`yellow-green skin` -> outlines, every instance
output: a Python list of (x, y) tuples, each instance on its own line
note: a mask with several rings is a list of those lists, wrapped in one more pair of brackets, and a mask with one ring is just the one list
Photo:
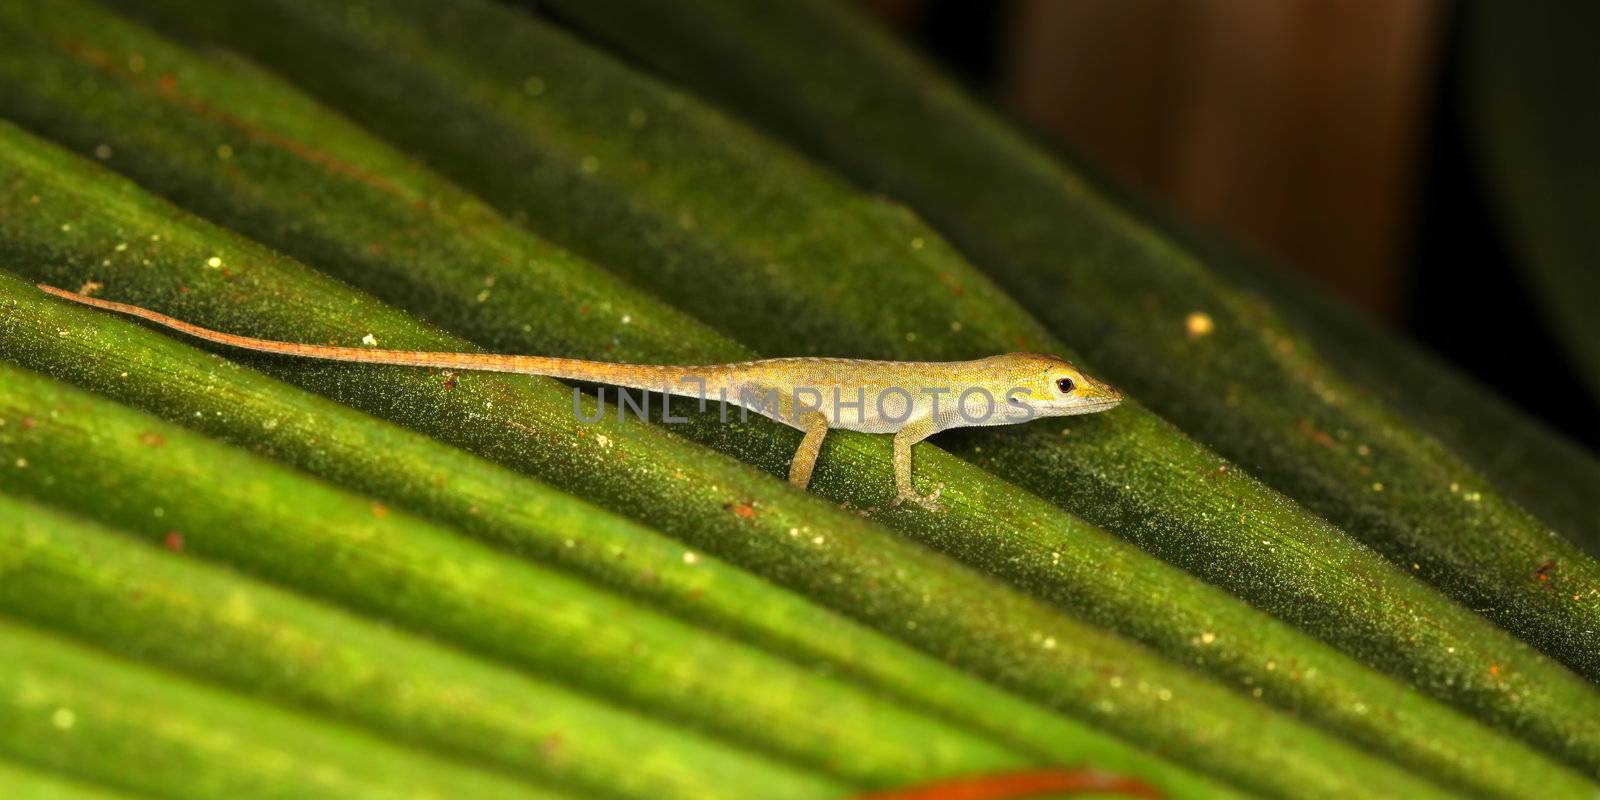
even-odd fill
[(926, 496), (916, 492), (911, 479), (911, 446), (936, 432), (957, 427), (1014, 424), (1040, 417), (1092, 413), (1109, 409), (1123, 399), (1114, 388), (1087, 375), (1059, 357), (1044, 354), (1014, 353), (960, 362), (897, 362), (826, 358), (781, 358), (712, 366), (682, 367), (603, 365), (603, 377), (591, 371), (596, 362), (565, 362), (585, 365), (584, 374), (570, 372), (560, 375), (688, 396), (722, 399), (803, 430), (806, 434), (790, 465), (790, 482), (807, 486), (827, 430), (838, 429), (893, 435), (897, 503), (909, 500), (934, 511), (941, 486)]
[(934, 433), (956, 427), (1016, 424), (1040, 417), (1093, 413), (1110, 409), (1123, 399), (1114, 388), (1085, 374), (1061, 358), (1047, 354), (1013, 353), (959, 362), (905, 362), (806, 357), (771, 359), (716, 365), (641, 365), (534, 356), (390, 350), (314, 345), (260, 339), (210, 330), (140, 307), (93, 298), (42, 285), (45, 292), (83, 304), (140, 317), (208, 341), (257, 351), (329, 360), (541, 375), (727, 402), (800, 429), (806, 434), (791, 463), (789, 479), (801, 488), (808, 485), (826, 431), (836, 429), (894, 435), (894, 460), (897, 503), (909, 500), (931, 510), (940, 510), (937, 487), (929, 496), (918, 493), (911, 482), (911, 446)]

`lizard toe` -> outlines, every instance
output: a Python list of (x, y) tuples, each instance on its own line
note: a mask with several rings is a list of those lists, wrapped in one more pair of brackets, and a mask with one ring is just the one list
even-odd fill
[(910, 502), (932, 512), (945, 512), (948, 507), (936, 501), (942, 492), (943, 484), (939, 484), (929, 495), (921, 495), (912, 490), (902, 492), (892, 501), (892, 505), (898, 506), (905, 502)]

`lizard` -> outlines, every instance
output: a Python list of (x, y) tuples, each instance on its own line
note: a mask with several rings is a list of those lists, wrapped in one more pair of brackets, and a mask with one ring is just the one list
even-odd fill
[(139, 306), (92, 297), (39, 283), (40, 290), (66, 300), (147, 320), (208, 342), (260, 352), (336, 361), (536, 375), (708, 400), (712, 396), (799, 429), (804, 435), (789, 465), (789, 483), (807, 489), (827, 431), (837, 429), (893, 435), (894, 505), (911, 502), (932, 511), (944, 510), (938, 500), (943, 484), (925, 496), (912, 483), (912, 447), (936, 432), (958, 427), (1016, 424), (1038, 418), (1094, 413), (1108, 410), (1123, 401), (1120, 392), (1056, 355), (1016, 352), (963, 361), (891, 361), (818, 357), (783, 357), (713, 365), (648, 365), (528, 355), (399, 350), (294, 343), (219, 332)]

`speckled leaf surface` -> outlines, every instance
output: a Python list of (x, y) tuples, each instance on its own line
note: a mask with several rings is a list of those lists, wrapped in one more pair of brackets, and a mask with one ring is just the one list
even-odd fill
[[(492, 376), (462, 377), (456, 387), (416, 370), (305, 369), (288, 364), (282, 375), (548, 476), (597, 487), (619, 507), (653, 509), (656, 523), (696, 533), (693, 542), (732, 553), (775, 577), (804, 585), (812, 595), (992, 679), (1113, 727), (1136, 742), (1159, 742), (1162, 752), (1243, 783), (1288, 792), (1292, 786), (1324, 786), (1330, 795), (1369, 792), (1347, 776), (1387, 767), (1347, 745), (1199, 679), (1150, 654), (910, 545), (858, 517), (651, 426), (607, 420), (587, 427), (572, 420), (571, 394), (549, 382)], [(106, 481), (96, 495), (125, 501), (85, 509), (162, 539), (180, 510), (231, 554), (273, 577), (374, 613), (429, 627), (446, 625), (467, 644), (534, 669), (551, 669), (600, 693), (617, 694), (657, 713), (715, 729), (750, 746), (771, 748), (873, 786), (1025, 763), (1008, 750), (967, 734), (872, 739), (916, 716), (853, 689), (838, 689), (865, 705), (855, 734), (840, 721), (841, 696), (778, 692), (770, 681), (740, 670), (710, 635), (691, 636), (680, 624), (639, 610), (606, 613), (597, 594), (580, 603), (576, 586), (517, 562), (503, 578), (485, 560), (459, 555), (469, 544), (434, 532), (414, 542), (369, 534), (355, 538), (335, 518), (297, 513), (305, 487), (272, 493), (269, 480), (215, 481), (216, 473), (238, 478), (248, 467), (223, 448), (175, 459), (175, 432), (159, 432), (163, 452), (152, 454), (137, 439), (120, 452), (148, 459), (119, 471), (94, 469), (98, 426), (79, 425), (46, 437), (17, 437), (30, 470), (47, 458), (71, 459), (65, 434), (81, 429), (79, 478)], [(287, 260), (179, 213), (87, 163), (10, 129), (6, 183), (41, 214), (4, 230), (9, 259), (21, 264), (61, 264), (35, 276), (63, 281), (82, 259), (132, 293), (143, 276), (175, 275), (189, 291), (145, 290), (204, 302), (180, 312), (222, 327), (282, 326), (273, 335), (338, 340), (358, 318), (364, 335), (434, 349), (471, 348)], [(13, 472), (11, 489), (70, 503), (74, 487), (51, 479), (50, 469)], [(347, 524), (387, 528), (407, 521), (346, 499)], [(250, 530), (277, 534), (267, 549), (227, 533), (270, 512), (281, 516)], [(1246, 754), (1268, 739), (1285, 769), (1261, 775)], [(184, 487), (209, 478), (220, 504), (183, 505)], [(789, 699), (817, 704), (781, 727), (771, 715)], [(130, 241), (122, 272), (109, 272), (100, 255)], [(342, 580), (329, 563), (362, 568), (362, 581)], [(487, 599), (504, 594), (524, 598), (510, 610)], [(632, 619), (632, 626), (596, 628), (597, 619)], [(442, 571), (431, 566), (465, 558), (472, 567)], [(338, 548), (330, 552), (293, 550), (294, 545)], [(748, 651), (748, 657), (777, 668), (772, 659)], [(529, 439), (554, 445), (529, 449)]]
[[(360, 110), (369, 126), (416, 148), (541, 232), (632, 276), (712, 323), (731, 328), (758, 346), (807, 348), (906, 357), (962, 357), (1009, 347), (1018, 330), (1045, 344), (1049, 336), (950, 250), (936, 234), (902, 211), (862, 197), (689, 99), (625, 72), (598, 54), (524, 17), (489, 6), (386, 6), (385, 14), (348, 16), (321, 5), (272, 4), (286, 25), (265, 39), (243, 14), (222, 14), (205, 21), (342, 108)], [(1592, 702), (1592, 688), (1558, 668), (1533, 681), (1501, 662), (1521, 648), (1322, 522), (1187, 440), (1147, 411), (1126, 408), (1064, 428), (1037, 424), (983, 438), (969, 448), (981, 462), (1356, 653), (1591, 768), (1580, 731), (1593, 723), (1559, 700), (1545, 706), (1566, 722), (1528, 713), (1527, 693), (1501, 689), (1508, 674), (1536, 693), (1564, 685), (1563, 696)], [(987, 525), (971, 526), (956, 536), (944, 522), (933, 540), (1051, 600), (1069, 598), (1095, 570), (1063, 578), (1060, 531), (1023, 540)], [(315, 52), (358, 47), (373, 76), (313, 69)], [(715, 433), (742, 456), (780, 466), (787, 453), (759, 450), (760, 441), (719, 426)], [(413, 100), (407, 104), (381, 103), (371, 90), (378, 71)], [(1191, 630), (1164, 634), (1166, 648), (1207, 654)], [(463, 124), (441, 128), (415, 109), (447, 104)], [(587, 140), (579, 151), (566, 144), (609, 124), (620, 136)], [(1147, 616), (1106, 615), (1138, 633), (1151, 624)], [(1255, 660), (1244, 682), (1282, 678)], [(1480, 634), (1442, 633), (1438, 620), (1448, 620)], [(892, 315), (883, 313), (882, 296), (903, 298)], [(817, 488), (826, 493), (831, 481), (825, 457)], [(938, 476), (938, 461), (930, 456), (918, 471)], [(891, 257), (903, 260), (897, 269), (873, 269)], [(1384, 612), (1386, 625), (1357, 623)], [(1127, 603), (1126, 583), (1109, 595)], [(881, 515), (890, 524), (914, 512)], [(970, 482), (941, 481), (957, 492)], [(1000, 501), (990, 514), (1017, 507)]]
[[(26, 576), (61, 595), (60, 609), (32, 607), (24, 598), (0, 612), (339, 726), (583, 796), (838, 796), (850, 786), (887, 785), (1030, 764), (1093, 763), (1166, 786), (1175, 796), (1226, 796), (1213, 781), (1276, 796), (1583, 795), (1591, 785), (1550, 756), (1590, 770), (1592, 688), (1358, 548), (1312, 577), (1374, 569), (1384, 589), (1439, 615), (1423, 647), (1463, 647), (1422, 692), (1383, 676), (998, 477), (929, 448), (919, 452), (918, 479), (947, 483), (949, 515), (888, 508), (887, 443), (840, 435), (826, 450), (815, 488), (823, 500), (782, 485), (796, 433), (768, 424), (577, 424), (572, 394), (552, 381), (308, 363), (227, 353), (228, 361), (144, 328), (43, 297), (18, 279), (0, 278), (0, 358), (98, 394), (11, 372), (7, 434), (27, 466), (0, 485), (140, 535), (169, 551), (76, 542), (27, 549)], [(473, 127), (515, 121), (507, 141), (549, 159), (546, 188), (579, 182), (554, 230), (512, 202), (506, 210), (581, 256), (519, 229), (470, 195), (236, 56), (184, 50), (80, 5), (0, 18), (39, 37), (0, 59), (0, 113), (85, 155), (77, 158), (7, 127), (0, 173), (0, 265), (29, 278), (133, 300), (218, 328), (319, 343), (560, 353), (653, 362), (725, 360), (773, 350), (769, 335), (827, 348), (845, 330), (868, 346), (926, 330), (934, 353), (988, 341), (995, 331), (1028, 330), (1054, 346), (998, 289), (967, 268), (939, 237), (904, 212), (860, 197), (734, 125), (743, 156), (768, 159), (806, 203), (757, 208), (810, 232), (780, 245), (754, 223), (742, 240), (703, 198), (702, 173), (668, 168), (705, 152), (705, 125), (717, 117), (553, 33), (554, 56), (593, 78), (571, 108), (627, 109), (585, 137), (581, 116), (541, 133), (512, 112), (572, 80), (437, 83), (424, 97)], [(973, 305), (954, 308), (932, 293), (907, 293), (906, 315), (862, 313), (859, 299), (808, 329), (821, 284), (774, 264), (744, 276), (727, 270), (754, 256), (916, 254), (949, 270)], [(706, 255), (710, 271), (675, 271), (676, 281), (742, 301), (711, 315), (668, 281), (649, 280), (641, 246)], [(1125, 426), (1091, 423), (1066, 437), (1128, 439), (1229, 469), (1151, 415)], [(150, 576), (151, 605), (104, 617), (80, 613), (72, 599), (132, 592), (131, 570)], [(1140, 488), (1203, 513), (1218, 478)], [(233, 232), (206, 225), (86, 161), (93, 158)], [(550, 707), (551, 720), (472, 701), (474, 692)], [(1276, 524), (1341, 535), (1278, 499)], [(322, 99), (370, 124), (382, 96)], [(607, 164), (635, 151), (643, 181), (608, 181)], [(1493, 652), (1491, 692), (1457, 685)], [(596, 743), (594, 733), (635, 714), (634, 738)], [(304, 645), (292, 653), (252, 646), (240, 629)], [(229, 618), (219, 597), (251, 599), (249, 620)], [(217, 640), (212, 653), (187, 652), (178, 631)], [(1502, 728), (1499, 732), (1426, 698), (1440, 696)], [(1405, 614), (1366, 619), (1368, 625), (1418, 625)], [(633, 741), (638, 774), (615, 774)], [(370, 8), (333, 17), (364, 29)], [(618, 242), (602, 245), (593, 234), (611, 229)]]
[[(920, 211), (1098, 369), (1201, 440), (1434, 585), (1593, 678), (1600, 678), (1600, 565), (1492, 487), (1452, 453), (1335, 370), (1273, 308), (1217, 279), (1189, 250), (1094, 190), (1090, 183), (1001, 123), (843, 6), (817, 0), (751, 5), (614, 0), (610, 2), (554, 4), (711, 96), (731, 103), (869, 186), (888, 192)], [(1016, 460), (979, 459), (999, 470)]]
[[(354, 262), (339, 273), (397, 298), (433, 296), (437, 319), (464, 329), (494, 327), (482, 309), (491, 302), (501, 316), (495, 341), (513, 340), (513, 349), (544, 353), (561, 346), (530, 330), (518, 331), (514, 320), (542, 315), (551, 298), (508, 281), (449, 300), (452, 285), (484, 286), (480, 270), (503, 271), (504, 241), (522, 242), (522, 255), (538, 257), (550, 250), (537, 240), (496, 231), (492, 217), (468, 204), (453, 187), (412, 168), (331, 116), (300, 103), (301, 116), (284, 125), (282, 116), (255, 115), (233, 97), (271, 98), (265, 105), (282, 110), (298, 99), (249, 70), (168, 53), (148, 38), (117, 42), (107, 20), (99, 19), (100, 40), (86, 40), (113, 59), (114, 46), (134, 48), (159, 76), (183, 67), (184, 80), (158, 91), (188, 98), (181, 106), (210, 109), (206, 114), (173, 113), (172, 104), (150, 105), (150, 87), (45, 49), (23, 64), (56, 63), (70, 83), (92, 88), (103, 105), (138, 123), (118, 125), (88, 118), (75, 103), (49, 103), (49, 92), (16, 93), (16, 115), (67, 140), (119, 128), (144, 130), (142, 138), (114, 137), (110, 143), (120, 167), (215, 218), (225, 218), (314, 263)], [(887, 517), (897, 526), (1000, 573), (1054, 583), (1047, 596), (1281, 705), (1321, 720), (1361, 741), (1400, 751), (1402, 761), (1506, 788), (1517, 783), (1515, 759), (1500, 759), (1493, 771), (1469, 754), (1488, 751), (1476, 733), (1393, 682), (1380, 680), (1326, 649), (1224, 596), (983, 474), (925, 451), (918, 470), (949, 485), (953, 511), (950, 515), (898, 514)], [(852, 447), (831, 449), (827, 471), (847, 478), (815, 487), (853, 505), (875, 508), (877, 491), (888, 485), (882, 441), (846, 436)], [(701, 424), (688, 430), (700, 439), (782, 473), (794, 436), (774, 426)], [(217, 122), (220, 116), (287, 143), (297, 131), (320, 144), (317, 159), (236, 150), (223, 159), (211, 153), (209, 143), (238, 127)], [(455, 197), (457, 202), (420, 209), (360, 176), (375, 174), (381, 165), (391, 184), (412, 185), (431, 197)], [(745, 356), (747, 350), (686, 327), (677, 346), (697, 346), (700, 360)], [(325, 185), (309, 208), (271, 190), (289, 176)], [(1000, 707), (973, 697), (966, 707), (987, 709), (985, 726), (1003, 731), (1017, 724), (999, 722)], [(586, 266), (567, 259), (561, 285), (583, 288)], [(201, 190), (221, 171), (245, 192), (206, 193)], [(625, 325), (653, 329), (651, 312), (636, 301)], [(318, 437), (302, 426), (274, 434), (285, 445)], [(582, 343), (585, 351), (604, 352), (618, 341), (603, 334)], [(389, 247), (389, 230), (403, 230), (411, 248)], [(169, 410), (189, 405), (145, 398), (144, 406)], [(628, 357), (667, 360), (673, 349)], [(340, 175), (328, 176), (323, 161), (344, 164)], [(339, 473), (360, 482), (365, 470), (347, 468)], [(721, 606), (750, 607), (731, 594)], [(905, 680), (901, 685), (936, 685), (924, 680)], [(62, 360), (53, 356), (34, 359), (44, 365)], [(1040, 565), (1016, 564), (1018, 554)], [(1360, 709), (1387, 708), (1376, 717)]]
[(1187, 221), (1126, 188), (1102, 178), (1067, 152), (1056, 154), (1097, 191), (1189, 251), (1252, 302), (1267, 302), (1345, 377), (1407, 417), (1409, 422), (1448, 445), (1495, 486), (1593, 556), (1600, 556), (1600, 507), (1589, 500), (1600, 492), (1600, 457), (1522, 410), (1504, 392), (1515, 391), (1516, 381), (1472, 378), (1435, 353), (1384, 324), (1328, 295), (1310, 282), (1213, 231)]
[[(75, 776), (48, 788), (70, 798), (79, 783), (115, 787), (105, 794), (80, 791), (82, 796), (204, 798), (225, 797), (279, 799), (326, 796), (395, 800), (463, 794), (495, 800), (559, 800), (573, 795), (543, 790), (462, 765), (414, 752), (258, 701), (188, 682), (42, 631), (0, 621), (0, 739), (9, 760), (25, 763), (16, 786), (49, 798), (43, 779), (28, 773), (50, 772)], [(86, 524), (1, 496), (0, 515), (8, 531), (42, 544)], [(0, 767), (0, 776), (9, 777), (10, 767)]]
[(1600, 494), (1600, 457), (1527, 414), (1501, 394), (1511, 383), (1489, 382), (1469, 377), (1417, 343), (1395, 336), (1389, 329), (1316, 291), (1313, 287), (1229, 243), (1150, 210), (1146, 217), (1205, 258), (1207, 264), (1239, 283), (1241, 290), (1269, 296), (1326, 358), (1352, 380), (1405, 415), (1415, 425), (1443, 441), (1485, 475), (1486, 479), (1593, 556), (1600, 556), (1600, 506), (1590, 500)]
[[(1332, 794), (1366, 791), (1345, 775), (1386, 768), (1357, 750), (1183, 672), (1175, 666), (901, 541), (864, 520), (648, 425), (607, 421), (584, 427), (572, 420), (571, 395), (547, 381), (464, 375), (453, 389), (436, 375), (400, 369), (369, 377), (335, 364), (330, 371), (290, 364), (273, 367), (284, 376), (417, 426), (454, 403), (431, 431), (575, 485), (605, 486), (618, 505), (670, 511), (703, 542), (730, 553), (880, 626), (889, 623), (906, 638), (1063, 709), (1089, 715), (1138, 741), (1162, 741), (1162, 750), (1240, 782), (1286, 792), (1293, 786), (1322, 785)], [(714, 637), (681, 635), (669, 646), (674, 623), (635, 609), (624, 613), (593, 594), (579, 601), (579, 586), (515, 563), (504, 576), (466, 544), (427, 530), (412, 541), (391, 534), (411, 521), (346, 498), (344, 517), (298, 513), (310, 488), (270, 492), (270, 478), (219, 447), (178, 459), (178, 433), (160, 429), (161, 451), (154, 454), (129, 430), (122, 453), (140, 460), (106, 472), (92, 467), (114, 424), (68, 426), (14, 440), (33, 471), (14, 472), (12, 489), (70, 504), (71, 491), (94, 478), (123, 503), (92, 505), (108, 523), (137, 526), (153, 539), (178, 526), (214, 533), (224, 554), (276, 579), (430, 631), (442, 626), (463, 643), (654, 710), (874, 785), (1024, 763), (1004, 749), (963, 735), (885, 737), (903, 723), (892, 707), (841, 687), (835, 695), (779, 691), (773, 676), (744, 672)], [(361, 320), (360, 335), (436, 349), (471, 348), (289, 261), (183, 215), (99, 169), (12, 130), (6, 180), (36, 215), (4, 231), (17, 263), (71, 263), (152, 230), (124, 260), (90, 259), (96, 273), (132, 292), (158, 263), (183, 281), (176, 297), (214, 301), (181, 312), (221, 327), (260, 326), (276, 315), (282, 336), (354, 339), (348, 320)], [(1246, 754), (1265, 736), (1298, 779), (1258, 774)], [(183, 505), (185, 489), (214, 471), (239, 479), (209, 490), (229, 503)], [(634, 624), (599, 638), (584, 635), (594, 620), (622, 618)], [(785, 700), (817, 703), (779, 726), (774, 716)], [(69, 486), (49, 477), (68, 471), (75, 451), (83, 464)], [(668, 480), (620, 480), (611, 470), (673, 476)], [(849, 695), (866, 704), (854, 724), (843, 721)], [(1179, 730), (1240, 730), (1208, 742)], [(329, 570), (329, 563), (360, 569), (359, 581)], [(349, 537), (355, 523), (392, 532)], [(64, 282), (69, 273), (49, 267), (36, 276)], [(524, 598), (511, 609), (487, 600), (492, 596)], [(225, 535), (243, 524), (256, 535), (242, 539)], [(258, 538), (276, 532), (269, 549), (251, 546)], [(547, 452), (523, 445), (560, 438)], [(529, 460), (541, 451), (557, 464)], [(110, 408), (86, 415), (110, 419)], [(86, 437), (70, 449), (72, 431)]]

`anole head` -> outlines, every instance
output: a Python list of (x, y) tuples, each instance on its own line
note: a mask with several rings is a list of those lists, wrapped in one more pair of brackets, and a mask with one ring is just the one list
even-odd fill
[(1110, 409), (1122, 401), (1122, 395), (1113, 387), (1084, 373), (1065, 360), (1053, 355), (1028, 353), (1013, 353), (990, 358), (997, 378), (1010, 404), (1028, 409), (1036, 416), (1062, 416), (1093, 413)]

